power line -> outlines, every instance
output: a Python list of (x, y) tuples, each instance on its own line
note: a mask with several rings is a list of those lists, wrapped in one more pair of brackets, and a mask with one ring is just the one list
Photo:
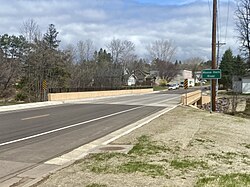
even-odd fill
[(210, 0), (208, 0), (208, 4), (210, 16), (210, 18), (212, 18), (211, 5)]
[(229, 16), (230, 4), (230, 0), (228, 0), (227, 14), (226, 28), (225, 35), (225, 43), (227, 39), (227, 37), (228, 26), (229, 20)]
[(216, 31), (217, 35), (217, 39), (219, 42), (220, 38), (221, 34), (220, 35), (221, 31), (220, 33), (221, 30), (220, 27), (221, 29), (221, 25), (220, 22), (221, 24), (220, 14), (221, 10), (220, 12), (220, 1), (218, 0), (216, 11), (217, 11), (217, 18), (216, 16), (217, 22), (217, 33)]

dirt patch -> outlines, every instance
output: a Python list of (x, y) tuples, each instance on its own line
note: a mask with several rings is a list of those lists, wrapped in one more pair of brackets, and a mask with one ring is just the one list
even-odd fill
[(104, 186), (110, 187), (139, 186), (143, 187), (188, 186), (250, 186), (250, 120), (218, 113), (212, 113), (187, 107), (178, 107), (166, 114), (165, 114), (146, 125), (119, 139), (112, 143), (115, 145), (125, 145), (130, 144), (135, 146), (127, 154), (123, 153), (103, 153), (91, 154), (86, 158), (77, 162), (71, 166), (60, 171), (52, 175), (39, 186), (93, 186), (97, 187)]

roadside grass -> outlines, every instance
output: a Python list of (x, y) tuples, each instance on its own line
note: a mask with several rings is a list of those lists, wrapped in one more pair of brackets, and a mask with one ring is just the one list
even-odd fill
[(131, 173), (140, 172), (145, 173), (145, 174), (153, 177), (158, 176), (163, 176), (165, 175), (164, 168), (162, 165), (152, 164), (146, 163), (148, 162), (144, 162), (138, 161), (140, 162), (132, 162), (134, 161), (123, 164), (119, 167), (119, 171), (123, 173)]
[(163, 152), (171, 151), (171, 149), (170, 149), (165, 146), (161, 145), (157, 145), (157, 142), (152, 141), (149, 136), (147, 136), (143, 135), (137, 139), (138, 141), (135, 145), (129, 152), (128, 154), (133, 155), (141, 156), (142, 155), (153, 155), (158, 153)]
[(237, 157), (243, 159), (243, 163), (248, 164), (249, 162), (250, 157), (246, 154), (242, 153), (228, 152), (222, 152), (221, 154), (217, 153), (211, 153), (207, 154), (207, 157), (214, 160), (224, 162), (226, 164), (230, 164), (230, 166)]
[(153, 91), (157, 91), (166, 90), (168, 88), (165, 86), (166, 87), (162, 86), (154, 86), (153, 89)]
[[(195, 160), (195, 158), (191, 156), (187, 156), (183, 158), (178, 158), (179, 152), (173, 152), (173, 150), (169, 148), (162, 143), (157, 141), (153, 141), (150, 136), (144, 135), (137, 138), (137, 142), (131, 150), (127, 154), (110, 152), (106, 153), (97, 153), (89, 155), (83, 162), (79, 163), (83, 172), (87, 170), (97, 174), (133, 174), (140, 173), (146, 176), (149, 176), (153, 178), (158, 177), (171, 178), (171, 175), (166, 168), (171, 167), (174, 173), (178, 171), (185, 172), (199, 172), (204, 171), (208, 172), (210, 167), (209, 168), (208, 162), (201, 160)], [(197, 187), (210, 186), (230, 186), (234, 187), (241, 186), (246, 186), (250, 184), (250, 178), (249, 174), (232, 173), (232, 174), (223, 175), (205, 176), (204, 175), (199, 177), (196, 184)], [(218, 153), (210, 153), (205, 156), (211, 159), (221, 161), (227, 164), (232, 164), (236, 158), (244, 159), (242, 163), (249, 163), (249, 156), (243, 153), (233, 152), (222, 152)], [(213, 143), (215, 142), (207, 139), (200, 139), (198, 138), (193, 141), (200, 143)], [(90, 187), (106, 187), (106, 185), (95, 183), (87, 185)], [(155, 160), (157, 154), (161, 155), (161, 160)], [(250, 146), (247, 144), (240, 144), (243, 146)]]
[(243, 146), (248, 149), (250, 149), (250, 144), (242, 143), (244, 144), (240, 144)]
[(203, 143), (215, 143), (215, 141), (208, 139), (206, 139), (196, 138), (195, 141)]
[(219, 175), (208, 177), (199, 178), (195, 186), (196, 187), (217, 186), (220, 187), (226, 187), (224, 186), (231, 187), (237, 187), (250, 186), (250, 174), (242, 173), (230, 173), (232, 174)]
[(107, 187), (107, 185), (101, 184), (93, 183), (86, 186), (87, 187)]
[(0, 102), (0, 106), (7, 106), (19, 104), (23, 104), (26, 102), (22, 102), (13, 101), (9, 102)]
[(206, 169), (208, 168), (208, 164), (206, 162), (202, 161), (186, 160), (188, 159), (179, 160), (175, 159), (170, 162), (170, 166), (174, 167), (176, 169), (181, 169), (179, 170), (194, 168), (199, 168)]
[(188, 146), (192, 146), (190, 147), (197, 145), (195, 144), (204, 145), (206, 147), (210, 146), (211, 147), (212, 146), (213, 147), (215, 143), (215, 141), (208, 139), (197, 138), (195, 139), (194, 140), (189, 142)]
[(92, 154), (81, 163), (82, 169), (83, 171), (87, 169), (88, 170), (95, 173), (134, 173), (139, 172), (143, 173), (148, 176), (154, 177), (159, 176), (167, 176), (165, 173), (164, 166), (160, 160), (159, 163), (152, 163), (151, 156), (160, 153), (169, 152), (167, 151), (171, 150), (162, 145), (159, 145), (157, 141), (152, 141), (149, 136), (143, 135), (136, 140), (138, 141), (135, 145), (127, 154), (123, 153), (100, 153)]
[(100, 162), (105, 161), (105, 162), (111, 159), (115, 158), (128, 157), (128, 155), (123, 153), (117, 153), (111, 152), (109, 153), (99, 153), (91, 154), (90, 158), (94, 161), (96, 162)]

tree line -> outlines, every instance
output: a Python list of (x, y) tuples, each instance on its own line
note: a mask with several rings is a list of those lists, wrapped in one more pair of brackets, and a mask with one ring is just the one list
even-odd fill
[(43, 89), (54, 88), (64, 88), (107, 87), (114, 88), (126, 85), (125, 72), (132, 72), (138, 69), (147, 72), (151, 70), (159, 70), (161, 78), (170, 80), (177, 72), (176, 67), (171, 61), (172, 57), (175, 52), (175, 48), (170, 40), (158, 40), (148, 45), (147, 50), (151, 60), (150, 64), (147, 60), (138, 58), (135, 52), (135, 44), (127, 40), (114, 39), (106, 44), (105, 48), (96, 49), (92, 40), (78, 41), (75, 46), (69, 45), (62, 50), (58, 38), (59, 33), (53, 23), (49, 25), (46, 33), (42, 34), (37, 23), (32, 18), (23, 23), (20, 29), (21, 34), (17, 36), (5, 34), (0, 35), (0, 98), (9, 98), (17, 94), (17, 99), (30, 101), (40, 101), (44, 100)]
[[(177, 73), (179, 69), (187, 69), (195, 71), (210, 67), (211, 61), (204, 62), (201, 58), (190, 58), (184, 63), (178, 61), (172, 62), (173, 57), (176, 52), (176, 48), (171, 40), (156, 40), (146, 46), (149, 58), (145, 59), (138, 58), (135, 52), (135, 44), (127, 40), (113, 39), (102, 48), (97, 50), (92, 40), (78, 41), (76, 45), (69, 45), (63, 49), (60, 48), (60, 41), (58, 38), (59, 33), (54, 24), (50, 24), (46, 32), (42, 33), (39, 28), (39, 25), (32, 19), (24, 22), (20, 29), (20, 36), (6, 34), (0, 35), (0, 98), (6, 99), (16, 97), (21, 100), (34, 101), (41, 101), (44, 99), (43, 90), (50, 88), (63, 88), (106, 87), (115, 88), (126, 84), (126, 78), (127, 72), (134, 73), (132, 72), (139, 69), (143, 72), (148, 72), (152, 70), (159, 72), (159, 77), (169, 82)], [(249, 71), (250, 67), (250, 4), (249, 0), (239, 0), (237, 5), (236, 16), (236, 27), (238, 31), (238, 38), (240, 42), (241, 56), (233, 56), (232, 52), (229, 48), (224, 54), (220, 66), (222, 70), (222, 79), (220, 82), (226, 87), (231, 87), (231, 79), (234, 74), (243, 75)]]

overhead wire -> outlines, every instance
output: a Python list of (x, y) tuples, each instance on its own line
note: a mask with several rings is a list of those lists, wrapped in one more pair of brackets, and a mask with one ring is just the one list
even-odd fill
[(221, 35), (221, 11), (220, 0), (218, 0), (217, 11), (217, 41), (220, 41)]
[(210, 18), (212, 18), (211, 5), (210, 0), (208, 0), (208, 4), (210, 16)]
[(229, 18), (230, 4), (230, 0), (228, 0), (227, 9), (227, 16), (226, 25), (225, 38), (225, 44), (227, 40), (228, 24), (229, 22)]

